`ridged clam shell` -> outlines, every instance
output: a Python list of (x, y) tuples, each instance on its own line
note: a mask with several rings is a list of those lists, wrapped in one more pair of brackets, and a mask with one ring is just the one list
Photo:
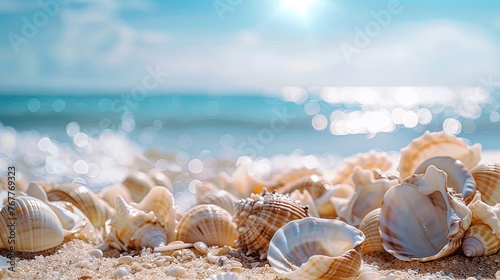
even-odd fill
[(238, 236), (235, 225), (232, 221), (232, 216), (227, 211), (216, 205), (208, 204), (204, 204), (195, 206), (187, 211), (178, 223), (176, 240), (181, 240), (185, 242), (192, 243), (200, 241), (204, 242), (207, 246), (234, 246), (235, 241)]
[(351, 178), (353, 173), (354, 167), (359, 167), (363, 169), (379, 169), (382, 171), (386, 171), (391, 167), (392, 163), (387, 157), (387, 153), (383, 152), (377, 152), (373, 150), (365, 153), (359, 153), (353, 156), (347, 158), (342, 161), (340, 167), (335, 170), (334, 176), (331, 180), (331, 184), (334, 185), (343, 183), (347, 183), (352, 184)]
[(345, 198), (332, 197), (331, 199), (338, 216), (343, 219), (349, 224), (354, 226), (358, 226), (363, 218), (372, 210), (381, 207), (384, 195), (389, 188), (400, 183), (397, 178), (389, 178), (387, 177), (375, 178), (375, 173), (371, 170), (366, 170), (356, 166), (353, 173), (352, 179), (355, 186), (355, 192), (352, 196)]
[(443, 131), (430, 133), (428, 130), (422, 136), (414, 140), (406, 147), (401, 150), (401, 156), (398, 170), (402, 179), (414, 174), (415, 169), (423, 162), (431, 157), (444, 156), (448, 156), (461, 161), (468, 169), (472, 169), (479, 161), (481, 156), (481, 145), (478, 144), (468, 147), (466, 143), (461, 139), (447, 133)]
[(300, 180), (292, 184), (287, 187), (280, 189), (280, 193), (287, 194), (291, 193), (296, 190), (302, 191), (303, 190), (307, 190), (312, 196), (315, 199), (321, 196), (330, 186), (327, 181), (323, 179), (317, 175), (313, 174), (314, 175), (307, 176)]
[(243, 198), (247, 197), (252, 193), (260, 193), (264, 188), (269, 189), (276, 189), (281, 185), (272, 181), (267, 181), (260, 179), (249, 173), (250, 164), (242, 164), (244, 163), (238, 165), (235, 171), (230, 176), (226, 173), (219, 174), (222, 188), (234, 194), (238, 198)]
[(115, 203), (116, 196), (121, 195), (124, 200), (128, 203), (134, 202), (133, 201), (131, 195), (127, 187), (126, 187), (122, 184), (114, 184), (116, 185), (109, 186), (102, 189), (98, 192), (98, 196), (102, 198), (105, 201), (111, 206)]
[(361, 231), (341, 221), (310, 217), (303, 219), (292, 221), (281, 228), (276, 232), (270, 242), (268, 254), (268, 260), (272, 268), (279, 274), (289, 279), (333, 279), (354, 278), (358, 273), (362, 263), (360, 250), (365, 237)]
[(265, 190), (260, 195), (252, 194), (250, 198), (240, 200), (236, 202), (236, 208), (233, 221), (236, 223), (239, 235), (236, 246), (248, 255), (253, 254), (258, 254), (262, 260), (266, 257), (269, 242), (276, 231), (287, 223), (294, 220), (305, 218), (310, 216), (307, 206), (303, 206), (298, 202), (291, 199), (286, 195), (279, 194), (275, 192), (270, 193)]
[(114, 248), (121, 251), (126, 251), (130, 249), (139, 250), (146, 248), (153, 248), (166, 245), (167, 241), (165, 230), (152, 211), (148, 212), (138, 209), (128, 204), (121, 196), (117, 196), (115, 202), (116, 213), (109, 223), (110, 231), (104, 240)]
[(175, 240), (175, 232), (177, 224), (176, 217), (176, 208), (174, 205), (174, 201), (173, 194), (166, 188), (162, 186), (156, 186), (151, 189), (149, 193), (145, 196), (141, 202), (135, 205), (136, 208), (142, 210), (146, 212), (153, 211), (164, 227), (167, 237), (168, 242)]
[(468, 257), (485, 256), (495, 254), (500, 248), (500, 239), (496, 235), (492, 233), (492, 229), (488, 225), (484, 224), (476, 224), (469, 227), (464, 236), (462, 247), (464, 254)]
[(363, 241), (362, 252), (364, 254), (368, 254), (374, 252), (385, 252), (380, 235), (379, 226), (380, 215), (381, 207), (373, 210), (366, 215), (361, 222), (359, 226), (359, 230), (363, 232), (366, 238), (364, 242)]
[(476, 183), (472, 175), (466, 166), (459, 160), (446, 156), (440, 157), (433, 157), (428, 159), (423, 162), (415, 169), (414, 173), (419, 174), (424, 173), (428, 166), (433, 165), (437, 168), (443, 171), (447, 174), (447, 187), (453, 188), (457, 193), (461, 193), (463, 198), (466, 203), (473, 199), (476, 189)]
[(125, 179), (123, 183), (128, 189), (134, 202), (140, 202), (149, 192), (152, 188), (156, 185), (154, 180), (147, 174), (143, 172), (139, 171), (135, 171), (130, 173)]
[(47, 192), (48, 199), (52, 201), (66, 201), (70, 202), (77, 207), (87, 216), (94, 226), (99, 227), (104, 225), (105, 221), (113, 217), (114, 211), (111, 206), (106, 203), (105, 201), (98, 197), (98, 195), (91, 190), (84, 186), (71, 183), (64, 183)]
[[(16, 251), (27, 252), (36, 252), (52, 248), (61, 244), (64, 239), (64, 231), (58, 218), (54, 212), (43, 202), (37, 198), (26, 196), (16, 196), (14, 200), (10, 200), (8, 204), (3, 206), (0, 212), (0, 248), (9, 248), (14, 245)], [(13, 233), (12, 222), (15, 228)], [(14, 237), (10, 241), (9, 237)], [(13, 239), (16, 243), (11, 243)]]
[(234, 210), (234, 204), (238, 199), (232, 194), (224, 190), (221, 190), (212, 184), (207, 182), (208, 183), (200, 183), (195, 186), (196, 190), (196, 204), (214, 204), (219, 206), (227, 211), (233, 216)]
[(500, 203), (500, 164), (496, 163), (485, 163), (479, 165), (472, 170), (471, 173), (476, 183), (476, 189), (481, 192), (482, 199), (486, 204), (493, 205)]
[(461, 245), (461, 239), (471, 222), (471, 211), (462, 200), (460, 195), (456, 196), (451, 188), (446, 189), (446, 173), (431, 165), (423, 175), (415, 175), (408, 177), (399, 185), (392, 187), (386, 192), (380, 214), (380, 231), (383, 245), (385, 250), (401, 260), (410, 261), (410, 260), (427, 261), (438, 259), (449, 255), (456, 251)]

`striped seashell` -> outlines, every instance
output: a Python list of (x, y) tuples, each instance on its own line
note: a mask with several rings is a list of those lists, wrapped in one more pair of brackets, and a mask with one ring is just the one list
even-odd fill
[(334, 177), (329, 181), (333, 185), (344, 183), (347, 183), (353, 185), (352, 178), (353, 171), (355, 166), (365, 169), (379, 169), (382, 171), (386, 171), (390, 169), (392, 162), (387, 158), (387, 153), (383, 152), (377, 152), (373, 150), (365, 153), (359, 153), (353, 156), (347, 158), (343, 160), (338, 168), (334, 171)]
[(135, 208), (142, 210), (146, 212), (153, 211), (159, 220), (163, 225), (169, 242), (175, 239), (175, 232), (177, 224), (176, 217), (176, 208), (174, 204), (174, 200), (173, 195), (168, 189), (162, 186), (156, 186), (151, 189), (149, 193), (145, 196), (141, 202), (135, 205)]
[(290, 185), (287, 187), (280, 189), (280, 193), (287, 194), (291, 193), (295, 190), (300, 190), (298, 191), (307, 190), (311, 194), (314, 199), (320, 197), (330, 186), (327, 181), (323, 179), (317, 175), (313, 174), (314, 175), (307, 176), (295, 183)]
[(116, 184), (104, 188), (102, 189), (98, 192), (98, 196), (100, 197), (110, 205), (114, 205), (116, 197), (116, 196), (121, 195), (124, 200), (128, 203), (132, 203), (133, 201), (130, 193), (127, 187), (126, 187), (122, 184)]
[(123, 183), (128, 189), (134, 202), (140, 202), (149, 192), (156, 184), (152, 177), (147, 174), (143, 172), (139, 171), (135, 171), (130, 173), (125, 179)]
[(144, 248), (153, 248), (163, 246), (167, 243), (167, 237), (163, 227), (152, 211), (148, 212), (138, 209), (128, 204), (121, 196), (117, 196), (115, 200), (115, 207), (116, 211), (115, 215), (111, 220), (109, 224), (110, 229), (105, 239), (106, 244), (107, 242), (110, 246), (120, 251), (137, 250), (141, 250)]
[(365, 237), (361, 231), (341, 221), (310, 217), (302, 219), (291, 221), (276, 232), (270, 242), (268, 254), (268, 261), (275, 272), (289, 279), (352, 279), (358, 275), (362, 262), (360, 250)]
[(48, 199), (52, 201), (66, 201), (70, 202), (81, 210), (89, 219), (95, 227), (100, 227), (104, 225), (105, 221), (109, 219), (114, 215), (114, 211), (111, 206), (106, 203), (105, 201), (98, 197), (98, 195), (86, 187), (76, 184), (70, 183), (66, 183), (55, 187), (55, 188), (47, 192)]
[(269, 242), (276, 231), (287, 223), (294, 220), (305, 218), (310, 216), (307, 206), (303, 206), (297, 201), (290, 199), (288, 195), (279, 194), (275, 191), (271, 193), (265, 190), (260, 195), (252, 194), (250, 198), (240, 200), (236, 202), (236, 208), (233, 221), (236, 223), (239, 235), (236, 246), (248, 255), (255, 254), (259, 255), (260, 259), (266, 258)]
[(454, 253), (460, 246), (462, 237), (471, 223), (471, 210), (465, 205), (460, 195), (456, 195), (451, 188), (446, 189), (446, 173), (432, 165), (427, 168), (425, 174), (415, 175), (408, 177), (400, 184), (389, 189), (385, 194), (380, 215), (380, 231), (383, 245), (385, 250), (401, 260), (409, 261), (413, 260), (422, 261), (427, 261), (439, 259)]
[[(16, 251), (25, 252), (38, 252), (58, 246), (63, 242), (65, 233), (57, 216), (49, 206), (37, 198), (26, 196), (18, 196), (14, 199), (10, 199), (7, 204), (3, 206), (0, 212), (0, 248), (11, 248), (13, 245)], [(11, 243), (13, 239), (16, 243)], [(14, 229), (11, 227), (14, 223)]]
[(414, 140), (406, 147), (401, 150), (401, 156), (398, 170), (402, 179), (412, 175), (420, 164), (431, 157), (446, 156), (459, 160), (469, 169), (472, 169), (479, 161), (481, 157), (481, 145), (478, 144), (468, 147), (463, 139), (458, 138), (443, 131), (431, 133), (427, 130), (422, 136)]
[(363, 241), (362, 252), (364, 254), (368, 254), (374, 252), (385, 252), (380, 235), (379, 226), (380, 215), (381, 207), (373, 210), (366, 215), (361, 222), (359, 226), (359, 230), (363, 232), (366, 238), (364, 242)]
[(213, 204), (218, 206), (228, 211), (232, 216), (234, 213), (234, 204), (238, 199), (232, 194), (224, 190), (221, 190), (211, 183), (206, 182), (204, 183), (200, 183), (195, 186), (196, 190), (196, 204)]
[(224, 209), (216, 205), (208, 204), (204, 204), (195, 206), (187, 211), (178, 223), (177, 230), (176, 240), (180, 240), (185, 242), (192, 243), (200, 241), (204, 242), (207, 246), (234, 246), (236, 240), (238, 236), (235, 225), (232, 221), (232, 216)]
[(470, 226), (466, 232), (462, 244), (462, 249), (464, 253), (467, 257), (486, 256), (494, 254), (500, 249), (500, 239), (496, 235), (492, 233), (492, 229), (488, 225), (484, 224), (475, 224)]
[(500, 202), (500, 164), (496, 163), (485, 163), (479, 165), (472, 170), (471, 173), (476, 183), (476, 189), (481, 192), (482, 199), (486, 204), (490, 205), (494, 205)]
[(447, 179), (446, 186), (454, 189), (456, 193), (461, 193), (463, 198), (466, 203), (471, 201), (475, 193), (476, 189), (476, 183), (472, 175), (466, 166), (459, 160), (446, 156), (440, 157), (433, 157), (428, 159), (423, 162), (415, 169), (414, 174), (420, 174), (424, 173), (428, 166), (433, 165), (437, 168), (443, 171), (447, 174)]
[(500, 222), (499, 218), (500, 214), (500, 203), (492, 206), (485, 203), (481, 200), (481, 194), (478, 190), (472, 202), (468, 206), (472, 213), (472, 217), (471, 224), (484, 224), (488, 225), (491, 229), (493, 234), (495, 234), (500, 240)]

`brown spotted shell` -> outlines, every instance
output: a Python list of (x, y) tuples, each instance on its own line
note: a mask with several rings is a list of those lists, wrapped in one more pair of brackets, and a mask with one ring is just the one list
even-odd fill
[(250, 198), (240, 200), (236, 202), (236, 208), (234, 218), (239, 234), (236, 246), (248, 255), (256, 254), (263, 260), (266, 256), (269, 243), (275, 232), (284, 225), (291, 221), (304, 218), (310, 216), (307, 206), (303, 206), (297, 201), (290, 199), (288, 195), (278, 194), (276, 191), (271, 193), (264, 189), (260, 195), (252, 194)]

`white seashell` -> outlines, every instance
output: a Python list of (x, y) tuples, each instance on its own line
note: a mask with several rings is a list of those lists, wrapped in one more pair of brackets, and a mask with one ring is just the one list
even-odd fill
[(235, 225), (232, 221), (232, 216), (225, 210), (218, 206), (210, 204), (204, 204), (202, 205), (198, 205), (188, 210), (179, 222), (177, 229), (177, 234), (176, 239), (191, 243), (201, 241), (210, 246), (234, 246), (235, 240), (238, 236)]
[(104, 225), (105, 221), (112, 217), (114, 213), (114, 211), (110, 205), (100, 198), (91, 190), (84, 186), (71, 183), (67, 183), (58, 186), (47, 192), (48, 199), (52, 201), (66, 201), (70, 202), (81, 210), (89, 219), (94, 226), (99, 227)]
[(391, 167), (392, 163), (387, 157), (387, 153), (383, 152), (377, 152), (373, 150), (366, 153), (359, 153), (355, 155), (345, 159), (342, 161), (340, 167), (335, 170), (334, 176), (330, 181), (332, 185), (347, 183), (352, 185), (353, 183), (351, 179), (353, 172), (355, 166), (359, 167), (363, 169), (379, 169), (382, 171), (386, 171)]
[(57, 216), (52, 209), (39, 199), (27, 196), (15, 196), (14, 199), (9, 200), (7, 204), (3, 206), (0, 212), (0, 248), (9, 248), (13, 245), (16, 251), (25, 252), (36, 252), (52, 248), (61, 244), (64, 239), (64, 231), (60, 222)]
[(214, 274), (205, 279), (207, 280), (242, 280), (242, 277), (236, 273), (232, 272), (224, 272), (222, 273)]
[(413, 174), (416, 168), (423, 162), (431, 157), (446, 156), (459, 160), (469, 169), (471, 169), (479, 162), (481, 155), (481, 145), (478, 144), (468, 147), (466, 143), (461, 139), (447, 133), (443, 131), (431, 133), (427, 130), (422, 136), (414, 140), (406, 147), (401, 150), (401, 156), (398, 169), (401, 177), (403, 179)]
[(252, 193), (260, 193), (264, 188), (269, 189), (277, 189), (280, 185), (274, 182), (270, 181), (265, 181), (254, 176), (249, 173), (250, 164), (240, 163), (230, 177), (227, 173), (220, 173), (220, 179), (222, 188), (234, 194), (238, 198), (243, 198), (247, 197)]
[(162, 186), (166, 188), (171, 192), (173, 192), (171, 180), (169, 178), (164, 172), (158, 169), (154, 168), (152, 169), (150, 169), (147, 173), (153, 180), (157, 186)]
[(471, 173), (476, 183), (476, 189), (481, 192), (482, 199), (486, 204), (490, 205), (494, 205), (500, 202), (500, 164), (496, 163), (485, 163), (479, 165), (472, 170)]
[(368, 254), (374, 252), (385, 252), (380, 235), (379, 226), (380, 213), (381, 209), (378, 208), (371, 211), (364, 217), (359, 226), (359, 230), (363, 232), (366, 238), (364, 242), (363, 241), (362, 252), (364, 254)]
[(306, 190), (301, 191), (297, 189), (290, 194), (290, 199), (295, 200), (301, 201), (301, 205), (308, 206), (309, 208), (308, 210), (311, 217), (320, 217), (319, 213), (313, 198), (310, 193)]
[(272, 268), (279, 274), (289, 279), (331, 279), (352, 278), (357, 276), (362, 263), (360, 250), (365, 237), (363, 233), (357, 229), (341, 221), (310, 217), (290, 222), (276, 232), (270, 242), (268, 254), (268, 260)]
[(252, 194), (250, 198), (240, 200), (236, 202), (236, 209), (233, 220), (236, 224), (239, 235), (236, 246), (248, 255), (256, 254), (263, 260), (266, 256), (269, 242), (276, 231), (287, 223), (294, 220), (310, 217), (307, 206), (302, 206), (299, 201), (291, 200), (288, 195), (283, 195), (276, 192), (271, 193), (264, 190), (260, 195)]
[(291, 193), (296, 190), (307, 190), (312, 196), (315, 199), (321, 196), (330, 186), (327, 181), (318, 176), (314, 174), (313, 175), (307, 176), (293, 184), (291, 184), (286, 187), (279, 189), (280, 193), (287, 194)]
[(127, 187), (126, 187), (122, 184), (114, 184), (116, 185), (109, 186), (102, 189), (98, 192), (98, 196), (100, 197), (110, 205), (114, 205), (116, 196), (121, 195), (124, 200), (128, 203), (132, 203), (133, 201), (130, 193)]
[(332, 197), (331, 200), (338, 216), (343, 219), (349, 224), (357, 227), (366, 214), (375, 209), (381, 207), (384, 195), (389, 188), (400, 183), (397, 178), (383, 177), (379, 178), (375, 178), (375, 174), (380, 174), (370, 170), (365, 170), (355, 166), (352, 178), (355, 186), (355, 192), (352, 196), (345, 198)]
[(433, 165), (437, 168), (443, 171), (447, 174), (447, 187), (450, 187), (454, 189), (456, 193), (461, 193), (464, 200), (467, 203), (471, 201), (475, 193), (476, 189), (476, 183), (472, 175), (466, 166), (459, 160), (445, 156), (440, 157), (433, 157), (426, 160), (419, 165), (413, 173), (418, 174), (424, 173), (428, 166)]
[(474, 224), (468, 228), (464, 236), (462, 245), (462, 249), (464, 253), (467, 257), (486, 256), (494, 254), (500, 249), (500, 239), (496, 235), (492, 233), (492, 229), (488, 225), (484, 224)]
[(128, 204), (121, 196), (116, 196), (115, 207), (116, 211), (115, 215), (111, 220), (109, 224), (110, 230), (105, 240), (108, 243), (114, 248), (121, 251), (126, 251), (130, 249), (140, 250), (143, 248), (153, 248), (166, 245), (167, 237), (163, 227), (153, 212), (146, 212), (138, 209)]
[(334, 205), (332, 203), (332, 197), (342, 198), (346, 198), (351, 196), (355, 193), (354, 186), (346, 183), (341, 183), (343, 184), (338, 184), (333, 186), (329, 186), (325, 192), (319, 197), (315, 201), (320, 217), (329, 218), (335, 218), (337, 215)]
[(228, 211), (231, 215), (234, 214), (234, 204), (238, 199), (232, 194), (224, 190), (220, 190), (214, 185), (210, 183), (206, 182), (207, 183), (200, 183), (195, 186), (196, 190), (196, 204), (214, 204)]
[[(276, 182), (282, 186), (279, 190), (280, 193), (290, 193), (295, 189), (294, 185), (300, 186), (304, 181), (308, 182), (311, 177), (316, 178), (323, 178), (323, 172), (315, 168), (311, 169), (303, 167), (304, 168), (295, 168), (287, 170), (277, 174), (272, 177), (271, 181)], [(314, 191), (309, 190), (312, 194), (316, 195)], [(286, 190), (290, 188), (290, 190)]]
[(147, 174), (139, 171), (135, 171), (130, 173), (125, 179), (123, 183), (128, 189), (134, 202), (138, 202), (142, 200), (156, 184), (152, 177)]
[(471, 210), (465, 205), (460, 195), (456, 196), (451, 188), (446, 189), (446, 173), (432, 165), (427, 168), (426, 173), (408, 177), (399, 185), (392, 187), (386, 192), (380, 215), (380, 231), (383, 245), (385, 250), (401, 260), (408, 261), (412, 260), (425, 261), (435, 260), (449, 255), (456, 251), (461, 245), (461, 239), (471, 222)]

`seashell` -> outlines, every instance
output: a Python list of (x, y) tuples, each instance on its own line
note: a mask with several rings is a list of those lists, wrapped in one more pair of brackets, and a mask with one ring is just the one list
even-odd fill
[(364, 254), (368, 254), (372, 252), (385, 252), (380, 235), (379, 227), (379, 223), (381, 208), (378, 208), (371, 211), (364, 217), (359, 226), (359, 230), (363, 232), (366, 238), (364, 242), (363, 241), (362, 252)]
[[(356, 191), (352, 196), (345, 198), (332, 197), (331, 200), (338, 216), (343, 219), (349, 224), (355, 226), (359, 226), (359, 225), (366, 214), (375, 209), (381, 207), (383, 198), (384, 195), (389, 188), (398, 184), (399, 184), (398, 178), (380, 177), (380, 172), (376, 173), (374, 171), (362, 169), (356, 166), (352, 178)], [(378, 174), (379, 178), (375, 178), (375, 174)]]
[(295, 190), (307, 190), (312, 196), (315, 199), (321, 196), (330, 186), (327, 181), (316, 175), (310, 175), (293, 184), (292, 184), (287, 187), (280, 189), (280, 193), (286, 194), (291, 193)]
[(481, 192), (482, 199), (486, 204), (490, 205), (494, 205), (500, 202), (500, 164), (496, 163), (486, 163), (479, 165), (472, 170), (471, 173), (476, 183), (476, 189)]
[[(52, 248), (61, 244), (64, 239), (64, 231), (60, 222), (57, 216), (49, 206), (37, 198), (26, 196), (16, 196), (15, 199), (9, 200), (8, 204), (3, 206), (0, 212), (0, 248), (10, 248), (14, 246), (16, 251), (27, 252), (36, 252)], [(11, 242), (15, 239), (15, 243)], [(14, 230), (12, 225), (14, 223)]]
[(316, 199), (315, 200), (316, 205), (320, 216), (321, 217), (335, 218), (337, 215), (336, 210), (334, 206), (331, 201), (332, 197), (342, 198), (346, 198), (351, 196), (355, 193), (354, 186), (346, 183), (341, 183), (343, 184), (338, 184), (333, 186), (329, 186), (326, 191), (326, 192)]
[(493, 234), (495, 234), (500, 240), (500, 223), (499, 219), (500, 211), (500, 204), (498, 204), (491, 206), (481, 201), (481, 195), (479, 191), (477, 191), (475, 196), (472, 202), (468, 206), (472, 213), (472, 219), (471, 224), (484, 224), (488, 225), (491, 229)]
[(71, 183), (66, 183), (56, 187), (48, 192), (47, 193), (48, 199), (52, 201), (66, 201), (70, 202), (81, 210), (89, 219), (94, 226), (99, 227), (103, 226), (106, 220), (107, 220), (113, 216), (114, 212), (111, 206), (106, 203), (105, 201), (98, 197), (96, 193), (84, 186)]
[[(320, 178), (323, 176), (323, 172), (316, 168), (309, 168), (304, 167), (300, 168), (292, 168), (284, 171), (277, 174), (272, 177), (271, 181), (276, 182), (284, 188), (287, 188), (293, 185), (298, 184), (302, 181), (314, 175)], [(279, 191), (282, 193), (288, 193), (280, 189)], [(292, 192), (293, 190), (288, 191)]]
[(415, 169), (414, 173), (419, 174), (424, 173), (428, 166), (433, 165), (437, 168), (443, 171), (447, 174), (447, 187), (453, 188), (457, 193), (461, 193), (463, 198), (466, 203), (471, 201), (475, 193), (476, 189), (476, 183), (472, 175), (469, 171), (467, 167), (459, 160), (446, 156), (440, 157), (433, 157), (428, 159), (423, 162)]
[(297, 189), (290, 194), (290, 199), (295, 200), (301, 201), (301, 205), (308, 206), (308, 209), (310, 216), (315, 217), (320, 217), (316, 204), (310, 193), (306, 190), (300, 191)]
[(488, 225), (484, 224), (474, 224), (468, 228), (464, 236), (462, 245), (462, 249), (464, 253), (467, 257), (486, 256), (494, 254), (500, 249), (500, 239), (496, 235), (492, 233), (492, 229)]
[(472, 169), (479, 161), (481, 156), (481, 145), (478, 144), (468, 147), (463, 139), (458, 138), (443, 131), (431, 133), (427, 130), (422, 136), (414, 140), (406, 147), (401, 150), (401, 156), (398, 168), (401, 178), (405, 178), (413, 174), (416, 168), (423, 162), (431, 157), (444, 156), (448, 156), (460, 160), (468, 169)]
[(340, 167), (335, 170), (334, 177), (329, 181), (333, 185), (344, 183), (353, 184), (352, 180), (351, 180), (354, 168), (357, 166), (363, 169), (379, 169), (383, 171), (387, 170), (391, 167), (392, 163), (387, 157), (387, 153), (383, 152), (377, 152), (373, 150), (365, 153), (359, 153), (355, 155), (345, 159), (342, 161)]
[(238, 199), (232, 194), (224, 190), (219, 189), (214, 185), (210, 183), (206, 182), (207, 183), (200, 183), (195, 186), (196, 190), (196, 204), (213, 204), (218, 206), (226, 210), (232, 215), (234, 214), (234, 204)]
[(153, 248), (166, 245), (167, 237), (163, 227), (158, 220), (153, 212), (146, 212), (138, 209), (128, 204), (121, 196), (117, 196), (115, 202), (115, 215), (111, 220), (109, 224), (110, 230), (106, 237), (105, 241), (108, 243), (114, 248), (121, 251), (126, 251), (130, 249), (140, 250), (143, 248)]
[(252, 193), (260, 193), (264, 188), (269, 189), (277, 189), (280, 185), (274, 182), (270, 181), (265, 181), (254, 176), (249, 173), (250, 164), (240, 163), (230, 177), (227, 173), (220, 173), (220, 179), (222, 188), (234, 194), (236, 197), (241, 198), (248, 197)]
[(208, 246), (234, 246), (235, 240), (238, 236), (235, 225), (232, 221), (232, 216), (227, 211), (216, 205), (208, 204), (201, 205), (198, 205), (188, 210), (179, 222), (177, 229), (176, 239), (191, 243), (202, 241)]
[(116, 196), (121, 195), (124, 200), (128, 203), (134, 202), (133, 201), (131, 195), (127, 187), (126, 187), (122, 184), (114, 184), (116, 185), (109, 186), (102, 189), (98, 192), (98, 196), (108, 203), (110, 205), (114, 205)]
[(242, 277), (237, 274), (238, 273), (230, 272), (222, 272), (220, 273), (211, 275), (205, 280), (242, 280)]
[(138, 202), (142, 200), (156, 184), (154, 180), (148, 174), (139, 171), (135, 171), (130, 173), (125, 179), (123, 183), (128, 189), (134, 202)]
[(353, 278), (358, 275), (362, 263), (360, 250), (365, 237), (361, 231), (341, 221), (310, 217), (298, 220), (291, 221), (276, 232), (270, 242), (268, 254), (268, 261), (275, 272), (289, 279), (334, 279)]
[(409, 260), (426, 261), (435, 260), (449, 255), (456, 251), (461, 245), (461, 239), (471, 222), (471, 210), (465, 205), (460, 195), (456, 195), (451, 188), (446, 189), (446, 173), (432, 165), (427, 168), (425, 173), (408, 177), (400, 184), (389, 189), (384, 197), (380, 215), (380, 232), (384, 249), (400, 260), (411, 261)]
[(276, 231), (287, 223), (294, 220), (305, 218), (310, 216), (307, 206), (303, 206), (297, 201), (292, 200), (286, 195), (278, 194), (276, 191), (271, 193), (264, 189), (260, 195), (252, 194), (250, 198), (240, 200), (236, 202), (236, 208), (233, 221), (236, 223), (239, 236), (235, 245), (248, 255), (253, 254), (258, 254), (261, 260), (266, 257), (269, 242)]
[(162, 186), (166, 188), (171, 192), (173, 192), (171, 180), (169, 178), (164, 172), (158, 169), (154, 168), (152, 169), (150, 169), (147, 173), (153, 180), (157, 186)]
[(174, 205), (174, 199), (172, 194), (167, 188), (160, 186), (156, 186), (151, 189), (149, 193), (145, 196), (141, 202), (135, 205), (135, 208), (142, 210), (146, 212), (153, 211), (161, 223), (164, 227), (167, 236), (167, 240), (171, 241), (175, 239), (175, 232), (177, 224), (176, 217), (176, 208)]

